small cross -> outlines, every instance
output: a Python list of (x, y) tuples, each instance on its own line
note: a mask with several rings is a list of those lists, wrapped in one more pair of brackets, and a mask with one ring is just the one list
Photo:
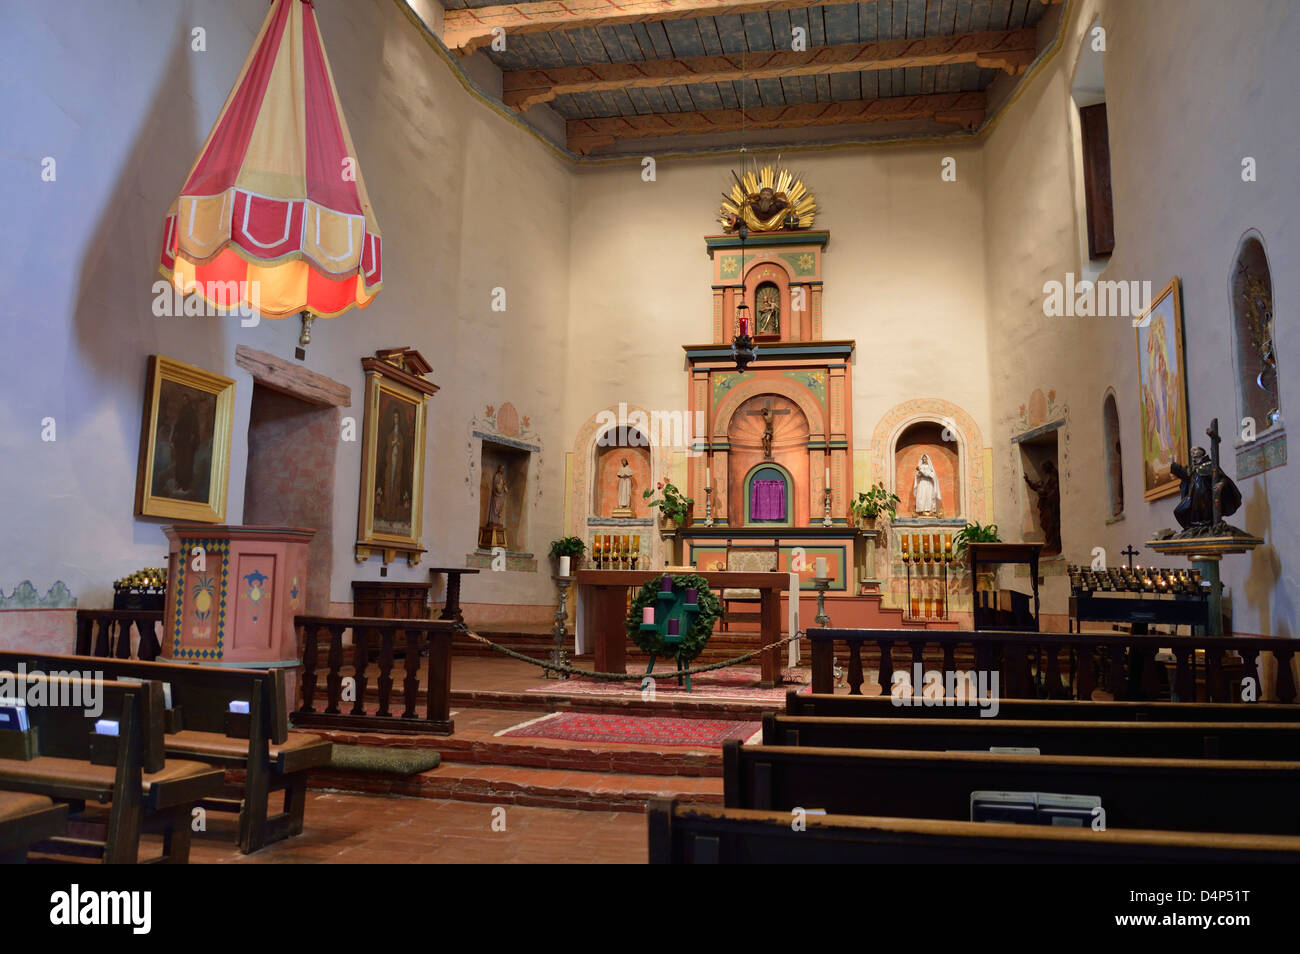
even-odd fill
[[(1215, 417), (1206, 432), (1211, 442), (1211, 454), (1212, 468), (1210, 480), (1212, 489), (1216, 487), (1219, 479), (1220, 467), (1220, 454), (1219, 447), (1221, 440), (1218, 428), (1218, 418)], [(1213, 489), (1211, 494), (1212, 500), (1212, 525), (1217, 525), (1222, 521), (1221, 506), (1221, 497), (1217, 489)]]
[(1120, 552), (1128, 557), (1128, 569), (1133, 570), (1133, 557), (1140, 553), (1142, 551), (1136, 549), (1130, 544), (1126, 549)]
[(755, 410), (746, 412), (751, 415), (761, 415), (766, 411), (771, 414), (777, 416), (790, 414), (790, 409), (788, 408), (774, 410), (772, 407), (772, 400), (769, 396), (763, 406)]

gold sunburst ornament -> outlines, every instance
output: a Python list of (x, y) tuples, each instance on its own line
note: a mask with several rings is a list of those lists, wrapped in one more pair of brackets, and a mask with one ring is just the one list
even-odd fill
[(724, 195), (718, 219), (726, 232), (734, 232), (743, 222), (751, 232), (766, 232), (787, 229), (806, 229), (811, 227), (815, 219), (817, 207), (815, 199), (802, 182), (787, 169), (777, 170), (776, 166), (769, 165), (746, 171), (742, 177), (732, 172), (734, 183), (729, 193)]

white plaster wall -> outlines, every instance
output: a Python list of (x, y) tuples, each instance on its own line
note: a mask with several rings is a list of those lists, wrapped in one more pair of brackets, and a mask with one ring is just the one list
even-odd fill
[[(1063, 479), (1063, 536), (1068, 560), (1087, 561), (1094, 546), (1106, 547), (1113, 563), (1129, 541), (1139, 546), (1159, 527), (1172, 526), (1175, 497), (1142, 502), (1134, 331), (1129, 322), (1111, 318), (1044, 318), (1042, 284), (1081, 271), (1075, 193), (1076, 164), (1068, 124), (1071, 79), (1080, 43), (1096, 15), (1107, 32), (1105, 67), (1117, 243), (1103, 279), (1150, 281), (1156, 293), (1174, 275), (1181, 276), (1193, 444), (1207, 445), (1203, 430), (1216, 415), (1224, 434), (1225, 471), (1235, 473), (1231, 440), (1237, 413), (1232, 364), (1228, 278), (1239, 238), (1251, 227), (1263, 233), (1272, 265), (1285, 420), (1298, 413), (1294, 391), (1285, 386), (1300, 363), (1300, 343), (1289, 320), (1300, 286), (1292, 264), (1300, 252), (1299, 191), (1293, 169), (1300, 138), (1295, 122), (1295, 90), (1300, 87), (1300, 7), (1283, 0), (1249, 0), (1228, 5), (1208, 0), (1085, 0), (1072, 4), (1063, 51), (1021, 93), (986, 141), (989, 340), (998, 522), (1016, 527), (1024, 491), (1015, 459), (1005, 448), (1020, 406), (1035, 387), (1052, 388), (1070, 409), (1070, 465)], [(1239, 482), (1246, 503), (1234, 521), (1268, 542), (1251, 555), (1225, 558), (1222, 575), (1233, 596), (1235, 629), (1244, 633), (1297, 635), (1300, 475), (1294, 463)], [(1107, 526), (1100, 411), (1107, 386), (1115, 389), (1124, 444), (1125, 520)], [(1241, 157), (1255, 156), (1261, 173), (1257, 183), (1243, 183)], [(1168, 565), (1177, 561), (1145, 551), (1138, 561)]]
[[(989, 423), (983, 240), (983, 162), (978, 148), (966, 146), (832, 149), (794, 153), (783, 158), (815, 194), (820, 209), (814, 227), (832, 233), (824, 261), (823, 338), (855, 339), (853, 428), (855, 448), (867, 449), (877, 420), (894, 405), (913, 398), (936, 396), (963, 407), (986, 430)], [(740, 159), (734, 154), (711, 158), (667, 159), (657, 162), (655, 182), (643, 181), (641, 164), (627, 162), (580, 169), (574, 176), (570, 336), (576, 347), (567, 393), (567, 429), (571, 434), (600, 409), (621, 401), (651, 409), (685, 409), (688, 395), (683, 344), (712, 341), (712, 267), (703, 238), (722, 231), (715, 214)], [(946, 155), (956, 158), (957, 181), (941, 180), (941, 162)], [(762, 152), (759, 162), (776, 161), (776, 153)]]
[[(77, 0), (65, 4), (9, 4), (3, 37), (5, 146), (0, 152), (0, 185), (8, 226), (0, 237), (0, 344), (7, 369), (0, 383), (0, 498), (8, 502), (0, 526), (0, 590), (30, 578), (41, 592), (62, 578), (84, 606), (108, 606), (112, 579), (165, 557), (163, 520), (132, 517), (146, 357), (154, 351), (207, 368), (238, 381), (227, 520), (241, 521), (251, 378), (233, 364), (239, 342), (292, 360), (299, 324), (292, 319), (243, 329), (232, 319), (159, 319), (150, 312), (163, 217), (214, 121), (267, 10), (266, 0), (153, 0), (109, 5)], [(563, 446), (559, 390), (567, 358), (564, 336), (568, 289), (568, 173), (554, 152), (474, 99), (392, 0), (318, 0), (316, 5), (334, 75), (385, 242), (385, 288), (370, 308), (316, 324), (305, 366), (350, 385), (359, 425), (363, 387), (360, 358), (380, 347), (410, 345), (425, 353), (441, 391), (430, 402), (424, 499), (426, 564), (461, 564), (475, 544), (478, 504), (468, 473), (467, 421), (508, 399), (529, 416), (548, 452)], [(337, 460), (332, 600), (350, 601), (350, 579), (378, 577), (378, 558), (361, 567), (352, 560), (360, 465), (360, 443), (342, 443)], [(501, 573), (465, 579), (465, 600), (545, 604), (553, 591), (545, 574)], [(543, 462), (543, 495), (534, 502), (530, 543), (544, 542), (561, 521), (559, 456)], [(491, 288), (507, 287), (508, 312), (490, 311)], [(43, 156), (58, 160), (56, 183), (39, 181)], [(207, 52), (189, 50), (190, 28), (205, 27)], [(389, 579), (426, 579), (426, 570), (391, 567)], [(41, 442), (41, 418), (57, 419), (57, 442)]]

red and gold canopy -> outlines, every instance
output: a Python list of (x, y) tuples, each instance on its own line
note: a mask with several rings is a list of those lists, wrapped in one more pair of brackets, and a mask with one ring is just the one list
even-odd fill
[(182, 293), (198, 292), (213, 304), (228, 308), (236, 304), (228, 282), (238, 283), (240, 298), (265, 317), (278, 318), (304, 311), (323, 317), (337, 316), (353, 306), (367, 307), (382, 285), (382, 242), (333, 82), (311, 0), (275, 0), (251, 52), (199, 156), (166, 219), (160, 269)]

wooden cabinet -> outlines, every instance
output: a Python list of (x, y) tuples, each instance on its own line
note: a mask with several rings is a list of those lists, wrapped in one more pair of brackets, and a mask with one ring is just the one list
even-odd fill
[(353, 615), (357, 617), (416, 619), (429, 619), (429, 582), (353, 581)]

